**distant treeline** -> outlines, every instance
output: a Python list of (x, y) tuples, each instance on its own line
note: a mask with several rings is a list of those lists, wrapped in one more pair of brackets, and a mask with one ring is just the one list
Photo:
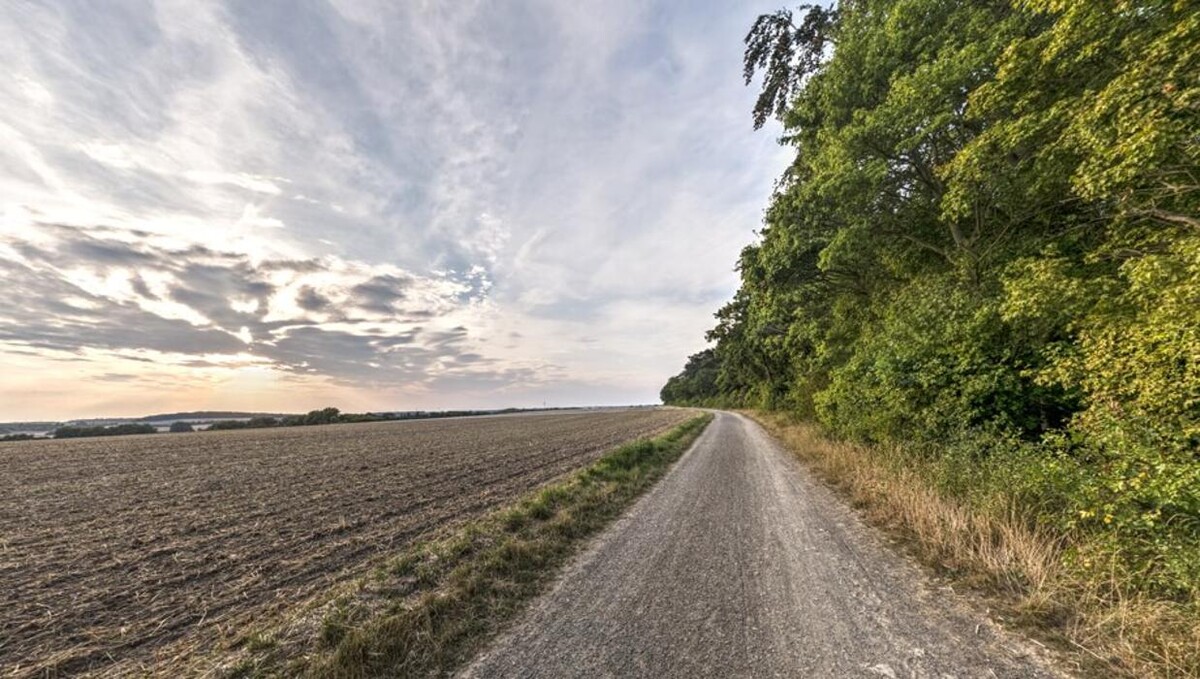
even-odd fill
[(336, 408), (331, 407), (312, 411), (306, 414), (281, 417), (255, 417), (248, 420), (226, 420), (215, 422), (208, 428), (212, 430), (227, 430), (318, 425), (342, 423), (355, 423), (472, 416), (520, 412), (515, 407), (498, 411), (490, 410), (462, 410), (429, 412), (423, 411), (377, 413), (342, 413)]
[(286, 416), (277, 418), (268, 416), (254, 417), (247, 420), (221, 420), (213, 423), (208, 429), (212, 430), (225, 430), (317, 425), (350, 422), (378, 421), (388, 418), (383, 415), (377, 415), (373, 413), (356, 414), (348, 413), (341, 413), (338, 408), (330, 407), (311, 411), (306, 414)]
[(157, 433), (157, 429), (153, 426), (148, 424), (122, 424), (111, 426), (99, 426), (89, 427), (67, 426), (60, 427), (54, 430), (53, 437), (62, 439), (69, 438), (94, 437)]
[[(342, 413), (338, 408), (328, 407), (303, 414), (276, 417), (266, 416), (253, 417), (247, 420), (219, 420), (210, 424), (208, 430), (233, 430), (349, 423), (373, 422), (472, 416), (521, 412), (520, 409), (488, 410), (419, 411), (376, 413)], [(58, 439), (159, 433), (154, 425), (127, 423), (109, 426), (63, 426), (54, 430), (52, 436)], [(175, 433), (193, 431), (192, 425), (179, 420), (171, 425), (170, 432)], [(42, 438), (27, 434), (15, 434), (1, 437), (0, 441), (19, 441)]]

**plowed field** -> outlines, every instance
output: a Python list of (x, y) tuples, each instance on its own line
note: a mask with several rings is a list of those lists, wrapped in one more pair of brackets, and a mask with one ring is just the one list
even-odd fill
[(134, 674), (144, 667), (158, 672), (175, 654), (211, 645), (250, 622), (307, 599), (332, 584), (367, 568), (371, 561), (431, 531), (483, 513), (591, 461), (623, 442), (660, 433), (687, 418), (687, 413), (668, 409), (558, 413), (404, 422), (11, 443), (0, 445), (0, 676), (42, 676), (48, 674)]

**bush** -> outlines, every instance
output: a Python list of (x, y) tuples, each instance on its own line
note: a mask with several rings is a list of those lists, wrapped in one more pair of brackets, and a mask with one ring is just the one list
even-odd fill
[(839, 434), (876, 441), (944, 441), (968, 430), (1010, 431), (1036, 440), (1038, 433), (1062, 424), (1076, 406), (1058, 385), (1038, 385), (1028, 373), (1042, 362), (1035, 348), (1022, 341), (1020, 332), (1002, 318), (999, 305), (991, 291), (963, 283), (950, 274), (912, 282), (898, 292), (854, 347), (848, 361), (832, 371), (830, 387), (815, 395), (819, 416)]

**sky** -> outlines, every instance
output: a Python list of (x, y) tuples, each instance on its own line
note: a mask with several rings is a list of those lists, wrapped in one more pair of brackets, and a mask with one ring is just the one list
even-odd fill
[(348, 411), (657, 403), (659, 388), (703, 343), (713, 312), (736, 291), (735, 257), (752, 240), (775, 181), (789, 160), (775, 128), (751, 129), (754, 89), (741, 82), (741, 40), (756, 15), (780, 8), (778, 0), (674, 2), (275, 0), (208, 2), (197, 0), (0, 0), (0, 290), (0, 420), (62, 419), (211, 409), (295, 412), (332, 405)]

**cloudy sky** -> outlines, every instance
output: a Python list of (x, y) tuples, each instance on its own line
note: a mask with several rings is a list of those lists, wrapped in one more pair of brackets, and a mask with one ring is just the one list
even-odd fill
[(212, 408), (294, 412), (333, 404), (346, 410), (634, 403), (656, 402), (658, 389), (702, 343), (713, 312), (736, 289), (735, 255), (753, 236), (774, 180), (788, 160), (771, 129), (751, 131), (753, 91), (740, 83), (741, 39), (756, 14), (777, 9), (780, 2), (525, 1), (233, 0), (223, 4), (196, 0), (0, 0), (0, 206), (0, 420), (118, 415)]

